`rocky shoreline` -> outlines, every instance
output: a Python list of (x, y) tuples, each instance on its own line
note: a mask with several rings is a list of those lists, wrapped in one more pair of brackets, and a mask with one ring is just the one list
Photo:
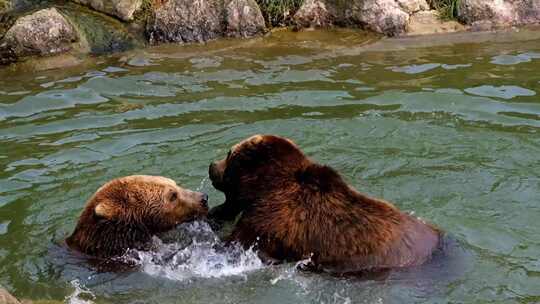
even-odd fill
[[(498, 28), (540, 23), (540, 3), (535, 0), (297, 0), (295, 7), (276, 7), (285, 0), (73, 0), (0, 0), (0, 64), (5, 65), (26, 60), (33, 57), (44, 57), (62, 54), (74, 55), (107, 53), (166, 43), (199, 43), (222, 38), (248, 38), (266, 34), (274, 26), (284, 26), (299, 30), (306, 28), (350, 27), (371, 31), (390, 37), (444, 33), (462, 31), (484, 31)], [(453, 1), (451, 9), (455, 12), (455, 21), (440, 17), (439, 6), (436, 1)]]

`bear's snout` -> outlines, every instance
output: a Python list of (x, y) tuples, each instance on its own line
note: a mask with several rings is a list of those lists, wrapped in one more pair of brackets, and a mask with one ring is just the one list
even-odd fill
[(209, 167), (209, 177), (212, 182), (212, 185), (218, 190), (223, 191), (222, 183), (223, 175), (223, 171), (220, 167), (218, 163), (219, 162), (212, 162)]
[(205, 209), (208, 209), (208, 204), (209, 198), (208, 194), (201, 192), (191, 191), (187, 190), (186, 193), (187, 193), (186, 197), (189, 202), (194, 206), (201, 206)]
[(212, 181), (216, 179), (218, 174), (217, 171), (217, 164), (216, 162), (212, 162), (209, 167), (209, 174), (210, 178)]

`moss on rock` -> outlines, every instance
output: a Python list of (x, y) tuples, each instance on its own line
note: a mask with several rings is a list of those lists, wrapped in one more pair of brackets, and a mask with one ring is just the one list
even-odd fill
[(81, 36), (85, 41), (90, 52), (94, 54), (100, 54), (127, 50), (144, 45), (133, 35), (129, 32), (126, 24), (115, 18), (94, 11), (88, 8), (74, 4), (70, 4), (61, 7), (62, 13), (66, 15), (77, 29)]

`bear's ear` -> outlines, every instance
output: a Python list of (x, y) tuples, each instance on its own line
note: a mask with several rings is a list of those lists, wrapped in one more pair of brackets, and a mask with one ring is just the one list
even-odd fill
[(115, 207), (113, 207), (111, 203), (106, 201), (104, 201), (97, 204), (94, 209), (94, 213), (96, 217), (108, 219), (110, 220), (116, 217), (116, 215), (117, 211)]
[(313, 163), (304, 168), (301, 169), (297, 172), (296, 177), (298, 181), (302, 186), (307, 187), (315, 191), (324, 192), (328, 192), (332, 190), (337, 186), (342, 184), (342, 180), (340, 176), (335, 170), (328, 166), (316, 164)]

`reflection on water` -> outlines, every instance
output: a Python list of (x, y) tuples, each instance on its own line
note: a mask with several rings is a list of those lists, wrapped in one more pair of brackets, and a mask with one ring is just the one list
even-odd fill
[(509, 55), (507, 54), (494, 56), (491, 61), (491, 63), (495, 64), (504, 65), (512, 65), (531, 61), (534, 59), (540, 59), (540, 53), (534, 52), (526, 52), (528, 53), (523, 53), (516, 55)]
[(482, 96), (493, 97), (497, 97), (505, 99), (511, 99), (515, 97), (522, 96), (532, 96), (536, 95), (536, 92), (532, 90), (523, 88), (518, 86), (505, 86), (495, 87), (487, 85), (482, 85), (482, 86), (470, 88), (466, 89), (465, 92), (476, 95)]
[[(352, 31), (316, 32), (275, 33), (270, 37), (247, 41), (220, 41), (201, 46), (164, 46), (137, 53), (94, 58), (75, 68), (33, 73), (8, 69), (0, 71), (0, 283), (21, 298), (45, 299), (105, 303), (319, 303), (430, 303), (464, 302), (534, 303), (540, 301), (540, 227), (539, 189), (540, 183), (540, 104), (537, 97), (540, 90), (540, 40), (527, 40), (414, 48), (387, 40), (365, 47), (373, 38)], [(385, 198), (448, 231), (471, 256), (459, 275), (446, 277), (440, 266), (419, 272), (397, 273), (385, 280), (359, 280), (298, 272), (291, 264), (263, 267), (252, 251), (223, 250), (205, 226), (188, 226), (188, 233), (201, 232), (193, 243), (164, 238), (156, 243), (157, 252), (135, 252), (140, 268), (122, 273), (100, 272), (58, 245), (71, 231), (86, 199), (109, 179), (129, 174), (157, 174), (171, 177), (184, 187), (209, 192), (212, 206), (221, 203), (224, 197), (205, 180), (209, 162), (225, 154), (231, 145), (254, 133), (274, 133), (293, 138), (310, 157), (337, 168), (353, 186), (374, 196)]]

